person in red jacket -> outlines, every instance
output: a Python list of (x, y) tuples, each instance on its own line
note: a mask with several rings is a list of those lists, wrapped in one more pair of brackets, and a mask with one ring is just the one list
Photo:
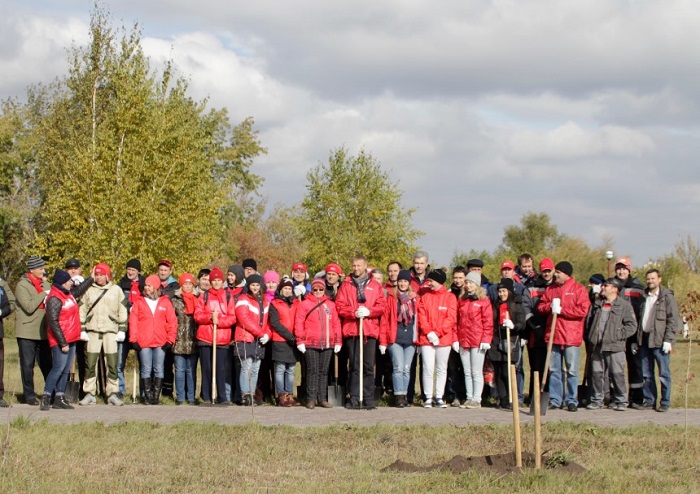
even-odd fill
[(379, 344), (379, 350), (381, 354), (385, 353), (388, 347), (392, 362), (392, 376), (395, 404), (399, 408), (410, 406), (406, 398), (407, 393), (411, 367), (415, 352), (414, 342), (416, 326), (417, 296), (411, 287), (411, 272), (407, 270), (400, 270), (397, 276), (396, 285), (387, 289), (388, 293), (385, 312), (381, 320)]
[(172, 303), (167, 295), (161, 295), (161, 282), (157, 275), (149, 275), (144, 282), (143, 297), (136, 299), (129, 315), (129, 340), (133, 347), (139, 354), (141, 365), (140, 374), (146, 394), (145, 404), (155, 405), (160, 403), (160, 395), (164, 373), (165, 351), (171, 349), (177, 335), (177, 318)]
[[(539, 313), (548, 317), (546, 327), (550, 328), (553, 314), (557, 314), (553, 343), (549, 376), (550, 408), (559, 408), (565, 405), (569, 411), (574, 412), (578, 409), (577, 391), (578, 387), (578, 377), (579, 347), (582, 345), (585, 319), (590, 306), (590, 301), (586, 288), (582, 285), (576, 282), (572, 275), (574, 267), (567, 261), (561, 261), (555, 265), (555, 276), (556, 282), (547, 287), (537, 306)], [(564, 397), (563, 372), (567, 374), (566, 394)], [(545, 341), (549, 342), (549, 328), (545, 334)], [(564, 362), (566, 368), (562, 368)]]
[(252, 394), (256, 388), (261, 361), (265, 354), (264, 346), (270, 339), (270, 331), (268, 321), (268, 314), (269, 306), (261, 289), (264, 284), (262, 276), (254, 274), (246, 278), (247, 293), (241, 295), (235, 306), (235, 310), (237, 322), (235, 330), (236, 356), (241, 361), (241, 369), (239, 382), (242, 395), (242, 405), (247, 406), (255, 405)]
[[(232, 404), (227, 398), (225, 382), (228, 356), (228, 349), (232, 339), (232, 328), (236, 323), (235, 305), (234, 298), (224, 287), (224, 274), (220, 269), (215, 267), (210, 271), (210, 278), (211, 288), (198, 297), (193, 319), (198, 324), (196, 338), (199, 351), (202, 377), (201, 382), (201, 393), (202, 401), (214, 404), (228, 405)], [(216, 326), (216, 384), (212, 383), (212, 377), (214, 330)], [(217, 401), (213, 400), (213, 385), (216, 385)]]
[(296, 312), (294, 330), (298, 350), (305, 356), (306, 364), (306, 386), (307, 408), (314, 409), (317, 402), (322, 408), (333, 408), (327, 398), (327, 384), (328, 372), (332, 351), (338, 353), (341, 348), (342, 336), (339, 319), (335, 305), (325, 294), (325, 280), (321, 278), (315, 278), (311, 284), (312, 296), (307, 297), (300, 305)]
[[(342, 319), (342, 334), (348, 353), (350, 365), (350, 400), (345, 406), (350, 409), (358, 409), (362, 406), (367, 409), (372, 409), (376, 408), (373, 398), (375, 353), (380, 331), (379, 322), (385, 310), (385, 298), (383, 289), (379, 283), (371, 278), (367, 272), (367, 259), (360, 254), (352, 259), (352, 274), (346, 277), (339, 290), (336, 299), (336, 307), (339, 315)], [(363, 388), (363, 399), (364, 403), (360, 403), (359, 394), (360, 384)], [(363, 383), (359, 381), (360, 365), (363, 365)], [(360, 345), (363, 345), (363, 363), (360, 362)], [(363, 329), (363, 340), (360, 341), (359, 334), (360, 324)]]
[(443, 401), (443, 397), (447, 376), (447, 366), (450, 350), (459, 351), (456, 333), (456, 324), (457, 302), (456, 297), (444, 287), (447, 277), (445, 271), (440, 268), (429, 272), (427, 278), (430, 284), (430, 290), (423, 295), (418, 306), (418, 334), (416, 344), (421, 347), (422, 363), (422, 381), (425, 397), (424, 408), (430, 408), (434, 405), (440, 408), (447, 408), (447, 404)]
[(457, 334), (460, 350), (459, 354), (463, 365), (466, 393), (466, 402), (460, 405), (461, 408), (475, 409), (481, 407), (481, 398), (484, 384), (483, 369), (486, 353), (490, 349), (490, 345), (493, 335), (493, 311), (490, 300), (484, 288), (480, 286), (481, 282), (481, 274), (474, 272), (469, 272), (466, 276), (464, 293), (460, 297), (458, 301), (457, 326)]
[(269, 314), (269, 320), (272, 331), (272, 358), (274, 362), (275, 380), (278, 396), (278, 405), (284, 407), (298, 406), (301, 404), (293, 398), (293, 391), (297, 358), (295, 353), (296, 341), (294, 334), (294, 328), (295, 316), (299, 302), (293, 295), (293, 283), (291, 279), (285, 278), (280, 283), (274, 300), (270, 303)]
[(65, 399), (65, 390), (69, 371), (75, 355), (75, 342), (79, 340), (81, 331), (79, 308), (77, 303), (70, 291), (73, 283), (70, 274), (63, 270), (57, 268), (53, 278), (53, 284), (46, 300), (46, 313), (49, 330), (47, 334), (52, 356), (52, 367), (47, 376), (43, 394), (40, 405), (40, 410), (47, 411), (50, 405), (51, 395), (55, 392), (53, 408), (62, 409), (71, 409), (75, 408)]

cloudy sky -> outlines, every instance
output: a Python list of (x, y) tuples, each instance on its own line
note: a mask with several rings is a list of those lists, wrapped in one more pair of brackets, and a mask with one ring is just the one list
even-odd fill
[[(321, 2), (317, 1), (118, 0), (109, 3), (115, 21), (142, 24), (144, 49), (156, 64), (170, 58), (191, 82), (191, 95), (198, 99), (209, 96), (212, 106), (228, 108), (234, 122), (252, 115), (269, 154), (256, 162), (255, 172), (265, 177), (263, 192), (272, 202), (297, 203), (305, 192), (305, 174), (312, 166), (327, 159), (330, 150), (343, 145), (355, 155), (362, 147), (377, 159), (404, 191), (403, 206), (416, 208), (415, 225), (427, 233), (420, 241), (436, 263), (448, 263), (455, 251), (495, 248), (501, 241), (504, 225), (517, 224), (526, 211), (547, 212), (562, 232), (584, 238), (591, 246), (601, 246), (605, 237), (612, 237), (616, 255), (630, 255), (635, 266), (670, 252), (681, 237), (699, 238), (700, 186), (700, 13), (696, 0), (486, 0)], [(66, 71), (64, 46), (86, 42), (91, 1), (0, 0), (0, 97), (23, 96), (27, 84), (50, 80)]]

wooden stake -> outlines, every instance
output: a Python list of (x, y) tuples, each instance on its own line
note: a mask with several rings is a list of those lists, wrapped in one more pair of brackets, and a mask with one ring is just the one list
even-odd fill
[[(514, 431), (515, 445), (515, 451), (516, 467), (522, 468), (522, 460), (521, 437), (519, 414), (519, 404), (517, 400), (515, 400), (512, 406)], [(511, 386), (517, 386), (516, 377), (516, 365), (509, 365), (509, 375), (511, 378)], [(517, 389), (513, 393), (517, 393)]]
[(541, 428), (540, 405), (540, 383), (539, 372), (535, 371), (533, 378), (533, 396), (530, 400), (534, 400), (534, 412), (535, 448), (535, 467), (537, 470), (541, 469), (541, 450), (542, 446), (541, 439)]
[(364, 318), (360, 318), (359, 323), (359, 379), (359, 402), (360, 406), (363, 406), (363, 365), (364, 361), (363, 354), (363, 322)]
[(548, 372), (550, 364), (553, 342), (557, 317), (557, 313), (552, 313), (552, 319), (550, 328), (549, 339), (547, 347), (547, 351), (544, 370), (542, 377), (541, 391), (543, 391), (547, 381)]
[(216, 362), (217, 336), (218, 316), (218, 312), (214, 312), (212, 315), (213, 328), (212, 349), (212, 390), (211, 394), (212, 398), (212, 404), (216, 403), (217, 396), (216, 377)]
[[(506, 326), (507, 338), (507, 357), (508, 365), (510, 368), (511, 362), (511, 344), (510, 329)], [(512, 395), (513, 396), (512, 388), (512, 384), (513, 380), (509, 371), (508, 376), (508, 394), (509, 404), (513, 403)], [(517, 395), (517, 389), (516, 392)]]
[(132, 401), (133, 403), (137, 403), (137, 380), (138, 382), (137, 376), (136, 361), (135, 359), (135, 363), (133, 367), (133, 376), (134, 382), (133, 381)]

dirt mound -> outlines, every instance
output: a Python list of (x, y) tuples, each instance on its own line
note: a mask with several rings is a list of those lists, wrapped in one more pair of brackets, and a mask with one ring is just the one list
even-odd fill
[[(458, 474), (474, 469), (501, 474), (513, 473), (521, 470), (515, 466), (515, 453), (505, 453), (507, 454), (489, 455), (478, 457), (466, 457), (459, 455), (455, 456), (449, 460), (426, 467), (422, 467), (399, 460), (384, 468), (380, 471), (416, 472), (447, 471)], [(579, 474), (585, 472), (585, 468), (575, 462), (563, 461), (549, 461), (543, 456), (543, 469), (565, 473)], [(534, 469), (535, 465), (535, 456), (530, 453), (522, 453), (523, 468)]]

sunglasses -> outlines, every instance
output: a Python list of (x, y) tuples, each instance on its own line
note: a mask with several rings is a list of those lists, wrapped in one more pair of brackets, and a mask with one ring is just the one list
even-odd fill
[(314, 293), (319, 292), (325, 292), (325, 289), (321, 288), (317, 288), (312, 290)]

